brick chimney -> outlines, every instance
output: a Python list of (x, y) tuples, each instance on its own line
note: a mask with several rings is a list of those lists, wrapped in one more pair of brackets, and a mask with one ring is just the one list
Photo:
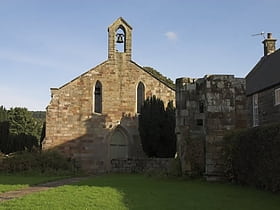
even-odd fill
[(265, 56), (269, 55), (275, 51), (276, 47), (275, 42), (276, 44), (276, 39), (272, 38), (272, 33), (267, 33), (267, 38), (262, 42), (264, 45), (264, 56)]

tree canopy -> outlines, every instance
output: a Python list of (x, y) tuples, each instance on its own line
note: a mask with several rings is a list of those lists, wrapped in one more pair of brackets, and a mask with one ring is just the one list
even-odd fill
[(0, 151), (7, 154), (12, 152), (24, 150), (31, 150), (35, 146), (36, 148), (40, 144), (40, 140), (43, 126), (43, 122), (42, 119), (38, 119), (34, 118), (32, 112), (28, 111), (26, 108), (22, 108), (18, 107), (7, 110), (2, 106), (0, 106)]
[(151, 67), (143, 67), (144, 69), (155, 77), (157, 78), (166, 84), (173, 89), (175, 89), (175, 85), (173, 81), (174, 80), (170, 80), (172, 79), (166, 77), (160, 73), (160, 72)]

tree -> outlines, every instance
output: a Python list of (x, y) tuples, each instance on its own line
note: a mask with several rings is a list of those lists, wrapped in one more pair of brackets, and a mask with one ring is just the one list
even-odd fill
[(45, 137), (46, 133), (46, 122), (44, 122), (43, 125), (40, 138), (40, 142), (39, 146), (40, 144), (40, 149), (42, 149), (42, 143)]
[(151, 67), (143, 67), (145, 70), (154, 76), (159, 79), (170, 87), (175, 89), (175, 85), (173, 81), (172, 79), (171, 81), (171, 79), (164, 76), (158, 71)]
[(12, 108), (8, 111), (2, 106), (0, 106), (0, 151), (7, 154), (12, 152), (26, 150), (30, 150), (34, 147), (38, 147), (41, 135), (42, 127), (43, 127), (43, 123), (42, 119), (37, 119), (33, 118), (32, 113), (25, 108), (18, 108), (20, 107)]
[(23, 133), (23, 134), (35, 136), (39, 141), (43, 124), (40, 120), (33, 118), (31, 111), (30, 113), (27, 108), (23, 108), (17, 107), (15, 108), (11, 108), (8, 112), (8, 116), (10, 124), (10, 133), (14, 135), (18, 135)]
[(139, 131), (144, 152), (150, 157), (174, 157), (176, 150), (175, 122), (175, 110), (173, 106), (173, 102), (169, 102), (165, 111), (163, 101), (154, 96), (145, 100), (140, 112), (139, 119)]
[(6, 109), (4, 108), (6, 107), (0, 106), (0, 122), (7, 121), (8, 119), (8, 113)]
[(0, 152), (2, 152), (6, 151), (6, 148), (8, 144), (9, 138), (9, 129), (8, 114), (7, 110), (2, 106), (0, 106)]
[(176, 152), (176, 136), (175, 131), (176, 123), (175, 112), (175, 108), (173, 105), (173, 101), (169, 101), (169, 102), (166, 108), (165, 113), (164, 121), (163, 126), (161, 132), (161, 145), (160, 143), (161, 148), (159, 152), (161, 153), (160, 156), (164, 157), (164, 156), (168, 157), (166, 156), (174, 157), (174, 156)]

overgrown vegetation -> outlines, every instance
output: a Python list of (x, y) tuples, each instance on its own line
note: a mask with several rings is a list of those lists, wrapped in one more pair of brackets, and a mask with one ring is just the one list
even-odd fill
[(35, 174), (41, 174), (62, 175), (73, 174), (77, 172), (77, 168), (75, 164), (72, 160), (67, 159), (59, 153), (55, 151), (32, 152), (23, 151), (19, 152), (13, 153), (12, 154), (0, 157), (0, 164), (1, 162), (0, 172), (10, 173)]
[(236, 131), (225, 136), (226, 150), (225, 149), (226, 166), (225, 175), (231, 180), (241, 184), (253, 185), (259, 188), (269, 190), (275, 192), (280, 190), (280, 124), (258, 127), (240, 131)]
[(146, 153), (148, 157), (174, 157), (176, 150), (175, 120), (175, 109), (173, 106), (173, 101), (169, 102), (165, 110), (163, 101), (153, 96), (145, 100), (140, 112), (139, 119), (139, 131), (144, 152)]
[[(43, 112), (37, 112), (33, 113), (29, 111), (25, 108), (18, 107), (7, 110), (2, 106), (0, 106), (0, 152), (7, 154), (13, 152), (26, 150), (30, 151), (34, 148), (38, 148), (41, 142), (42, 131), (44, 122), (43, 118), (44, 116)], [(36, 116), (36, 118), (33, 117), (34, 113)]]
[(143, 67), (144, 69), (155, 77), (159, 79), (165, 83), (170, 87), (174, 89), (175, 89), (175, 85), (173, 81), (172, 79), (171, 81), (171, 79), (164, 76), (159, 72), (151, 67)]
[(111, 175), (97, 176), (87, 179), (75, 184), (63, 186), (46, 191), (25, 196), (25, 197), (4, 202), (0, 204), (0, 209), (11, 209), (15, 210), (36, 209), (86, 209), (99, 210), (103, 209), (122, 210), (165, 210), (169, 209), (184, 210), (188, 209), (211, 210), (261, 210), (265, 209), (274, 210), (278, 210), (280, 205), (280, 197), (271, 193), (259, 191), (249, 188), (227, 184), (209, 183), (204, 181), (196, 180), (160, 179), (150, 178), (139, 175), (123, 175)]

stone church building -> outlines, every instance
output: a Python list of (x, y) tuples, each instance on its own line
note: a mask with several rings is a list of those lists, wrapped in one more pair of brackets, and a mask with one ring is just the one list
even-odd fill
[(51, 99), (50, 103), (47, 107), (46, 126), (46, 135), (43, 145), (43, 149), (57, 149), (69, 158), (75, 159), (82, 169), (93, 172), (106, 172), (111, 170), (111, 159), (119, 159), (138, 158), (144, 156), (138, 131), (138, 114), (143, 101), (148, 97), (155, 95), (166, 103), (171, 100), (175, 101), (175, 89), (163, 79), (158, 77), (132, 61), (132, 27), (122, 18), (118, 18), (108, 29), (108, 59), (102, 63), (93, 68), (59, 88), (51, 88)]

